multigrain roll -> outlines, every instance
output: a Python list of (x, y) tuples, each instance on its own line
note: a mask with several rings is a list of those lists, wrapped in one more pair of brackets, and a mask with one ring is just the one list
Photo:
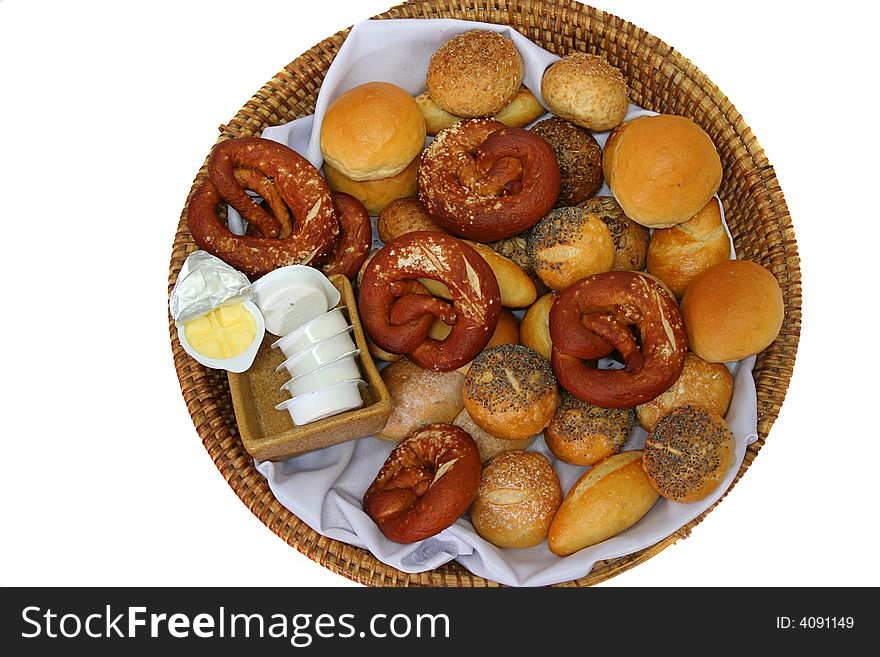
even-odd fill
[(695, 123), (686, 117), (671, 115), (656, 115), (637, 118), (624, 123), (614, 130), (607, 140), (603, 154), (603, 166), (604, 176), (615, 197), (629, 218), (647, 227), (666, 228), (688, 220), (700, 211), (718, 190), (723, 175), (720, 158), (710, 137)]
[(635, 424), (635, 410), (630, 408), (602, 408), (581, 400), (565, 390), (561, 390), (559, 406), (552, 420), (544, 432), (545, 442), (556, 457), (565, 462), (575, 465), (590, 466), (614, 454), (618, 453), (628, 439)]
[(643, 468), (655, 490), (668, 499), (678, 502), (693, 502), (703, 499), (715, 490), (722, 481), (734, 463), (735, 453), (734, 437), (722, 418), (714, 413), (692, 405), (675, 408), (659, 419), (647, 437), (644, 448)]
[(650, 510), (659, 497), (642, 468), (642, 451), (628, 451), (609, 457), (593, 466), (570, 489), (555, 516), (548, 533), (548, 546), (555, 555), (566, 556), (615, 536), (636, 523)]
[(551, 112), (584, 128), (595, 131), (606, 131), (622, 123), (628, 108), (628, 91), (625, 79), (620, 70), (610, 64), (601, 56), (574, 51), (550, 66), (543, 75), (541, 93)]
[(627, 217), (620, 206), (614, 198), (609, 196), (595, 196), (579, 204), (579, 207), (601, 219), (609, 229), (615, 249), (615, 255), (611, 270), (616, 271), (624, 270), (639, 271), (645, 268), (648, 250), (651, 237), (648, 230), (644, 227)]
[(726, 366), (720, 363), (710, 363), (689, 352), (686, 357), (684, 368), (678, 380), (666, 391), (652, 400), (638, 406), (636, 410), (639, 424), (649, 432), (662, 416), (678, 406), (693, 405), (713, 412), (723, 418), (727, 411), (732, 397), (734, 385), (733, 378)]
[(681, 305), (681, 313), (684, 320), (690, 349), (708, 362), (724, 362), (735, 361), (763, 351), (775, 340), (782, 326), (785, 311), (783, 295), (778, 282), (772, 273), (757, 263), (745, 260), (728, 260), (706, 269), (691, 281), (684, 294)]
[(714, 196), (693, 218), (669, 228), (653, 230), (647, 255), (647, 270), (662, 280), (670, 287), (677, 297), (681, 298), (690, 282), (700, 273), (713, 265), (730, 259), (731, 243), (723, 225), (719, 200)]
[(565, 207), (577, 205), (595, 194), (601, 186), (603, 180), (602, 167), (602, 153), (599, 144), (588, 131), (558, 117), (553, 117), (539, 122), (529, 129), (533, 132), (543, 138), (550, 146), (556, 156), (559, 165), (561, 177), (561, 188), (555, 207)]
[(524, 439), (540, 433), (552, 419), (558, 403), (558, 391), (556, 379), (549, 361), (525, 346), (505, 344), (485, 350), (474, 359), (464, 381), (464, 405), (475, 422), (487, 432), (499, 438)]
[[(524, 127), (543, 115), (546, 111), (529, 89), (521, 85), (512, 101), (492, 118), (510, 127)], [(444, 129), (463, 118), (449, 113), (444, 110), (431, 99), (427, 91), (415, 97), (415, 101), (419, 106), (425, 119), (427, 132), (430, 136), (435, 136)]]
[(568, 207), (553, 210), (534, 226), (530, 233), (527, 246), (530, 261), (535, 271), (544, 283), (553, 290), (562, 291), (576, 281), (591, 275), (610, 271), (614, 261), (616, 252), (610, 231), (605, 223), (595, 215), (579, 207)]
[(357, 181), (349, 179), (336, 169), (328, 161), (324, 163), (325, 178), (331, 190), (350, 194), (362, 202), (371, 216), (377, 216), (392, 200), (411, 196), (417, 192), (417, 177), (420, 158), (416, 157), (408, 166), (395, 176), (374, 180)]
[(538, 452), (508, 451), (494, 458), (483, 468), (478, 493), (470, 508), (470, 518), (475, 530), (482, 538), (499, 547), (506, 548), (529, 548), (541, 543), (546, 537), (555, 514), (562, 500), (562, 494), (559, 479), (546, 457)]
[(392, 411), (385, 426), (376, 436), (384, 440), (400, 441), (421, 426), (433, 423), (451, 423), (458, 415), (464, 407), (462, 392), (464, 378), (462, 374), (456, 371), (446, 372), (437, 372), (420, 368), (408, 359), (404, 358), (390, 364), (382, 370), (381, 376), (392, 398)]
[(558, 295), (554, 292), (550, 292), (537, 299), (527, 310), (520, 323), (520, 343), (534, 350), (550, 361), (552, 354), (552, 342), (549, 331), (549, 313)]
[(488, 117), (498, 113), (514, 99), (521, 85), (524, 73), (523, 61), (513, 42), (497, 33), (486, 30), (475, 30), (454, 36), (434, 52), (430, 59), (426, 79), (426, 85), (429, 96), (438, 106), (450, 114), (463, 118)]
[(353, 181), (377, 180), (398, 175), (413, 162), (425, 146), (426, 133), (424, 118), (413, 98), (401, 88), (387, 82), (370, 82), (355, 87), (336, 98), (326, 110), (321, 126), (320, 148), (324, 158), (338, 173)]

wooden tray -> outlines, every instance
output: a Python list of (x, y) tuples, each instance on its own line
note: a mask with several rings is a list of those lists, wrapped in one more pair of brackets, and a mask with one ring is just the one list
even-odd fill
[(276, 410), (276, 405), (289, 398), (289, 394), (279, 388), (291, 377), (285, 368), (279, 373), (274, 370), (284, 361), (284, 353), (270, 346), (277, 338), (267, 333), (251, 368), (242, 373), (228, 373), (229, 386), (236, 419), (245, 450), (256, 459), (276, 461), (376, 433), (384, 427), (391, 410), (391, 397), (378, 372), (369, 353), (359, 317), (351, 284), (345, 276), (335, 275), (329, 278), (342, 295), (338, 306), (345, 306), (353, 331), (356, 345), (361, 351), (357, 361), (367, 385), (359, 390), (364, 401), (363, 407), (300, 426), (295, 426), (288, 412)]

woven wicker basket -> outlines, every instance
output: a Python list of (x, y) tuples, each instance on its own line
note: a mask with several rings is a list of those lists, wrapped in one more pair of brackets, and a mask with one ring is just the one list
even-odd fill
[[(749, 447), (734, 483), (743, 475), (760, 450), (784, 400), (796, 356), (801, 320), (801, 277), (796, 242), (788, 210), (773, 169), (748, 126), (724, 94), (690, 62), (657, 38), (617, 17), (573, 1), (429, 0), (406, 2), (375, 18), (452, 18), (510, 25), (546, 50), (561, 55), (575, 50), (601, 54), (622, 70), (630, 85), (631, 101), (651, 110), (688, 116), (702, 126), (713, 139), (723, 161), (724, 177), (719, 191), (738, 255), (771, 269), (782, 286), (786, 308), (785, 321), (778, 339), (758, 357), (754, 373), (757, 387), (759, 439)], [(181, 349), (173, 322), (169, 321), (172, 349), (182, 393), (199, 436), (218, 469), (248, 508), (283, 540), (328, 569), (363, 584), (378, 586), (498, 586), (493, 582), (476, 576), (453, 561), (428, 573), (408, 574), (383, 564), (366, 551), (319, 535), (278, 502), (243, 448), (237, 428), (225, 372), (205, 369)], [(221, 131), (235, 137), (260, 134), (264, 127), (281, 124), (312, 113), (323, 77), (349, 31), (343, 30), (316, 45), (276, 74)], [(685, 536), (705, 517), (705, 513), (675, 533), (647, 548), (624, 558), (596, 563), (590, 574), (562, 586), (594, 585), (645, 561)], [(174, 241), (170, 264), (169, 293), (185, 258), (195, 247), (187, 229), (184, 206)], [(203, 181), (207, 172), (203, 163), (192, 189)]]

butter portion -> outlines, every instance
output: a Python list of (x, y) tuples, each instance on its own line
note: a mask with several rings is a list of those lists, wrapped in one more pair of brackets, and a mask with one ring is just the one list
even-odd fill
[(257, 327), (255, 319), (242, 303), (229, 306), (222, 306), (197, 319), (187, 322), (184, 326), (185, 336), (190, 345), (201, 354), (209, 358), (218, 359), (231, 358), (244, 352), (253, 342), (256, 336)]

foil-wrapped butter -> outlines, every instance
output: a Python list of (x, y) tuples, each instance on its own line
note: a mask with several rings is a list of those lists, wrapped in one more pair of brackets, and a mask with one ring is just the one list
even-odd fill
[(178, 327), (190, 321), (201, 317), (219, 307), (243, 302), (251, 299), (252, 294), (250, 282), (246, 275), (232, 267), (222, 260), (203, 250), (197, 250), (190, 254), (185, 261), (172, 291), (169, 304), (172, 317)]

